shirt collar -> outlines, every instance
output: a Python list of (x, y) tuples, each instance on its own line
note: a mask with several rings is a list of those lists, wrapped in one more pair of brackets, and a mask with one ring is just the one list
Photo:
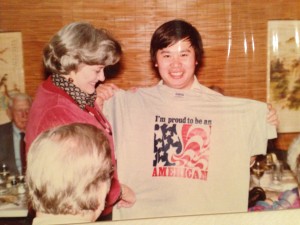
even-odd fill
[(15, 134), (19, 135), (21, 131), (15, 124), (16, 123), (12, 123), (13, 129), (14, 134)]
[[(194, 80), (192, 85), (190, 89), (200, 89), (199, 83), (195, 75), (194, 76)], [(163, 80), (160, 80), (158, 84), (159, 85), (164, 85), (163, 82)]]

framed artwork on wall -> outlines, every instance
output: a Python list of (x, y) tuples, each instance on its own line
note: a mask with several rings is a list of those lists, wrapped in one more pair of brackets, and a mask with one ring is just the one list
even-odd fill
[(16, 92), (24, 92), (25, 86), (24, 78), (23, 59), (22, 36), (21, 32), (1, 32), (0, 35), (0, 124), (10, 121), (6, 113), (6, 110), (8, 106), (8, 102), (10, 95)]
[(267, 48), (268, 52), (267, 69), (267, 99), (277, 111), (279, 118), (280, 124), (278, 128), (278, 133), (299, 132), (300, 130), (300, 20), (273, 20), (268, 22), (268, 37)]

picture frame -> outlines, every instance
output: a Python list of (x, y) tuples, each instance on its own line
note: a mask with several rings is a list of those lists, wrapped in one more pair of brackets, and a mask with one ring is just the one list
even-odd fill
[(268, 34), (267, 49), (268, 53), (267, 66), (267, 100), (277, 111), (280, 123), (279, 122), (278, 133), (300, 132), (300, 51), (300, 20), (272, 20), (268, 22)]
[(23, 65), (23, 57), (22, 36), (22, 32), (0, 32), (0, 124), (6, 123), (10, 120), (6, 113), (9, 99), (11, 95), (17, 92), (24, 92), (25, 86), (24, 72)]

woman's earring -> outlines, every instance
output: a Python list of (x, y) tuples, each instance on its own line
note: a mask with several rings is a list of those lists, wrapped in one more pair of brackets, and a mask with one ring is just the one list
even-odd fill
[(68, 77), (68, 82), (71, 83), (75, 82), (74, 81), (71, 77), (69, 79)]

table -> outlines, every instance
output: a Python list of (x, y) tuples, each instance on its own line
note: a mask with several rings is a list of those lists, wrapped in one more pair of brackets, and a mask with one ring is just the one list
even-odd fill
[(31, 225), (34, 217), (34, 215), (31, 215), (28, 211), (27, 207), (26, 207), (19, 205), (19, 206), (12, 204), (8, 204), (0, 206), (0, 224), (3, 225)]
[[(300, 208), (300, 200), (298, 190), (298, 184), (296, 179), (293, 174), (290, 170), (284, 170), (282, 173), (282, 181), (273, 181), (271, 172), (265, 172), (260, 181), (260, 187), (265, 191), (266, 199), (263, 201), (258, 201), (255, 206), (250, 208), (249, 211), (277, 210), (281, 209)], [(258, 180), (251, 174), (250, 191), (253, 187), (258, 186)]]
[(28, 214), (28, 210), (26, 197), (26, 193), (16, 195), (6, 191), (5, 192), (3, 188), (1, 189), (0, 202), (0, 224), (3, 225), (27, 225), (32, 224), (32, 222), (33, 216), (29, 216)]
[(28, 213), (28, 208), (21, 205), (17, 205), (10, 203), (9, 204), (1, 205), (0, 206), (0, 217), (26, 217)]

